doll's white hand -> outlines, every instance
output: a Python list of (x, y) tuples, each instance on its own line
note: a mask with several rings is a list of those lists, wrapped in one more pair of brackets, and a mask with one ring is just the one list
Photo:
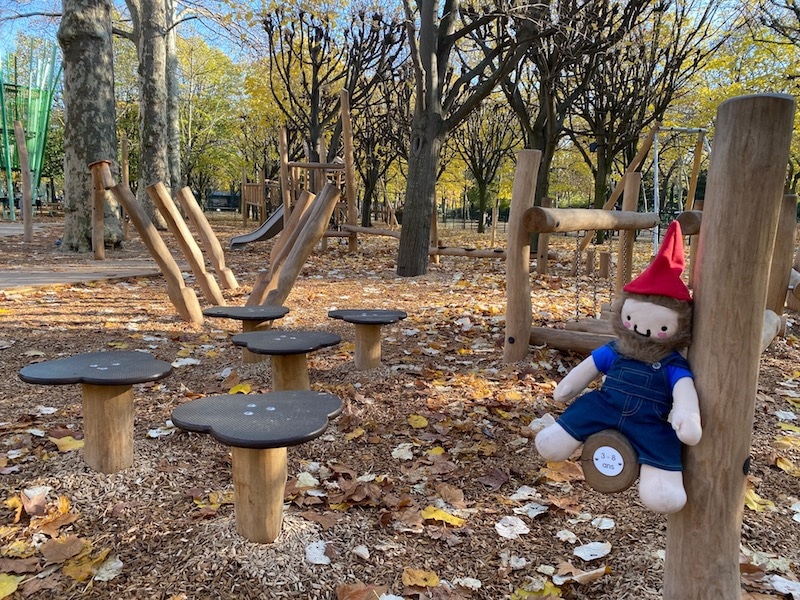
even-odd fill
[(585, 389), (600, 373), (597, 368), (593, 358), (589, 356), (567, 374), (557, 386), (553, 394), (554, 401), (562, 402), (569, 401)]
[(673, 408), (670, 420), (673, 428), (681, 442), (687, 445), (696, 445), (700, 440), (702, 436), (701, 420), (699, 410), (699, 403), (693, 380), (689, 377), (685, 377), (677, 381), (673, 388)]

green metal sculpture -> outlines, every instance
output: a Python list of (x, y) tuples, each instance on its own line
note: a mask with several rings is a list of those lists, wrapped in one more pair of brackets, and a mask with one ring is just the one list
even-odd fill
[(52, 45), (46, 45), (37, 53), (31, 44), (29, 66), (25, 75), (20, 76), (16, 55), (0, 56), (0, 169), (5, 173), (0, 183), (0, 194), (3, 216), (8, 216), (12, 222), (17, 219), (14, 197), (14, 186), (12, 173), (19, 170), (19, 157), (14, 136), (14, 122), (19, 121), (23, 127), (29, 159), (34, 200), (38, 194), (51, 109), (55, 90), (61, 73), (61, 66), (57, 59), (57, 48)]

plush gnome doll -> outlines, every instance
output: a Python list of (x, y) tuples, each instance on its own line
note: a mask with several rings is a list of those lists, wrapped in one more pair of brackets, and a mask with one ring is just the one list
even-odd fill
[(678, 351), (688, 347), (691, 333), (692, 296), (680, 277), (685, 264), (680, 226), (675, 220), (669, 227), (657, 257), (644, 272), (626, 286), (614, 305), (612, 320), (617, 339), (598, 349), (566, 375), (553, 392), (555, 401), (570, 401), (603, 372), (605, 379), (600, 388), (581, 395), (568, 407), (556, 423), (539, 432), (535, 439), (537, 449), (544, 458), (553, 461), (567, 460), (591, 434), (607, 429), (616, 429), (626, 436), (637, 453), (640, 466), (639, 496), (643, 504), (653, 511), (664, 513), (678, 512), (687, 501), (682, 478), (681, 444), (696, 445), (702, 436), (697, 394), (688, 362)]

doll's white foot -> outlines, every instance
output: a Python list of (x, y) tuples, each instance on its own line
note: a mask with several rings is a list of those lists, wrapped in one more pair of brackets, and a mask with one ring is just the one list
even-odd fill
[(557, 423), (547, 427), (539, 432), (535, 439), (535, 443), (537, 450), (542, 457), (549, 461), (562, 461), (567, 459), (580, 447), (582, 443), (571, 436)]
[(649, 465), (641, 465), (639, 491), (641, 502), (649, 509), (655, 512), (667, 514), (677, 512), (685, 505), (687, 497), (683, 484), (682, 472), (662, 470)]

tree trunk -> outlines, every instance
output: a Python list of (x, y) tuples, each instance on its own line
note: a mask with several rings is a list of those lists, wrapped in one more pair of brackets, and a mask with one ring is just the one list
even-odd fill
[(167, 108), (168, 132), (168, 145), (167, 150), (169, 179), (164, 183), (174, 190), (182, 189), (185, 184), (182, 180), (181, 167), (180, 129), (178, 102), (179, 94), (178, 78), (177, 35), (175, 27), (176, 13), (174, 0), (166, 0), (165, 10), (167, 22), (166, 53)]
[(432, 213), (435, 207), (435, 192), (436, 176), (443, 141), (441, 133), (441, 117), (431, 110), (428, 115), (421, 117), (415, 116), (412, 131), (411, 150), (408, 161), (408, 175), (402, 221), (401, 237), (398, 252), (397, 275), (413, 277), (427, 273)]
[[(65, 174), (64, 199), (65, 220), (63, 248), (80, 252), (92, 251), (92, 220), (93, 186), (88, 164), (101, 160), (113, 160), (116, 156), (116, 141), (113, 62), (111, 30), (111, 3), (107, 0), (63, 0), (63, 13), (58, 32), (58, 39), (64, 55), (64, 91), (65, 109), (64, 170)], [(104, 240), (107, 244), (117, 245), (122, 239), (117, 201), (107, 195), (104, 214), (105, 225)]]
[(166, 56), (166, 17), (165, 0), (141, 0), (141, 22), (138, 41), (140, 96), (140, 135), (141, 143), (140, 166), (140, 183), (137, 196), (151, 220), (160, 229), (166, 229), (166, 224), (145, 191), (148, 186), (160, 182), (169, 183), (168, 158), (168, 142)]

